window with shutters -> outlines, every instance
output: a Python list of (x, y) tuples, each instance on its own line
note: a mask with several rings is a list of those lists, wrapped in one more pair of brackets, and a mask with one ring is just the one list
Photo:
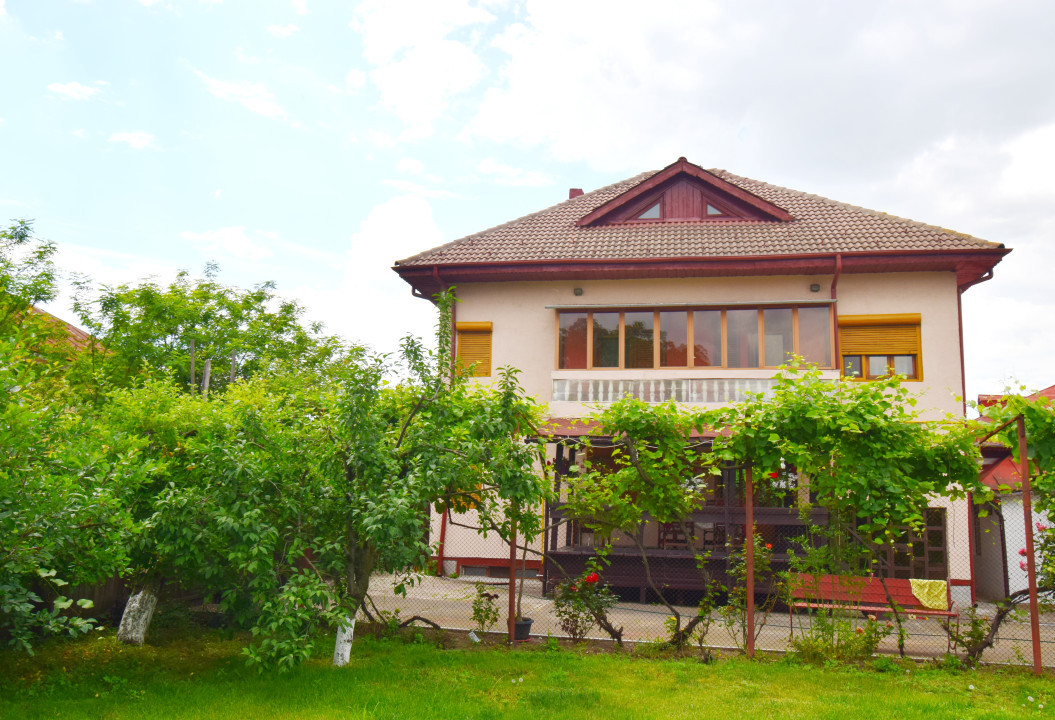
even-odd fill
[(456, 351), (459, 364), (464, 368), (473, 367), (472, 375), (478, 377), (490, 377), (491, 370), (492, 322), (456, 322)]
[(896, 374), (911, 380), (922, 380), (921, 336), (920, 332), (921, 318), (919, 314), (901, 314), (897, 315), (838, 316), (840, 356), (843, 376), (848, 378), (873, 379)]

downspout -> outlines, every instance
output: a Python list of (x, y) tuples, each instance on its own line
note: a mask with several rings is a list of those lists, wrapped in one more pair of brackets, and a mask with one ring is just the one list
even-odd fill
[(973, 286), (992, 279), (993, 277), (993, 271), (991, 267), (987, 272), (978, 278), (958, 286), (957, 303), (959, 344), (961, 367), (961, 379), (962, 411), (966, 417), (967, 410), (966, 403), (965, 359), (963, 335), (962, 310), (962, 295), (965, 291)]
[(838, 326), (837, 295), (837, 287), (842, 269), (842, 257), (841, 253), (837, 253), (835, 257), (835, 269), (830, 289), (830, 296), (833, 301), (832, 306), (832, 311), (834, 326), (834, 349), (835, 355), (833, 359), (833, 364), (838, 368), (841, 378), (842, 372), (842, 366)]
[[(991, 267), (987, 272), (978, 278), (958, 286), (957, 291), (958, 334), (961, 369), (961, 399), (962, 411), (965, 417), (967, 412), (966, 389), (965, 356), (963, 334), (962, 309), (962, 294), (971, 287), (993, 278), (993, 271)], [(968, 544), (971, 600), (973, 604), (976, 600), (975, 543), (978, 541), (974, 534), (973, 507), (973, 499), (972, 494), (968, 493)]]

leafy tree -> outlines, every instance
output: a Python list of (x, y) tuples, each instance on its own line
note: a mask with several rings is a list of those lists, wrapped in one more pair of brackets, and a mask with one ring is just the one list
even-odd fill
[(69, 401), (67, 369), (73, 350), (63, 329), (31, 308), (31, 303), (55, 297), (55, 271), (51, 261), (54, 245), (34, 239), (28, 222), (0, 232), (0, 632), (11, 644), (28, 650), (40, 635), (85, 632), (92, 622), (65, 612), (73, 602), (63, 594), (66, 585), (101, 582), (122, 570), (126, 560), (125, 549), (131, 522), (123, 502), (127, 492), (147, 480), (153, 468), (138, 461), (139, 438), (115, 433)]
[(545, 485), (534, 469), (541, 458), (539, 445), (523, 442), (537, 422), (539, 410), (520, 390), (513, 371), (502, 371), (494, 389), (476, 385), (466, 375), (452, 374), (449, 353), (429, 354), (418, 341), (407, 339), (398, 361), (365, 353), (353, 354), (324, 374), (280, 363), (210, 399), (188, 395), (158, 381), (112, 394), (112, 423), (148, 440), (147, 453), (164, 466), (163, 478), (143, 496), (149, 500), (132, 553), (134, 567), (148, 595), (155, 594), (162, 578), (173, 578), (219, 593), (221, 609), (255, 634), (249, 661), (265, 666), (288, 667), (312, 654), (315, 630), (328, 624), (349, 628), (341, 635), (350, 645), (351, 620), (362, 605), (374, 571), (401, 572), (409, 583), (431, 554), (426, 538), (429, 504), (471, 503), (488, 525), (506, 534), (514, 521), (521, 535), (532, 538), (540, 529), (535, 509)]
[(102, 347), (85, 356), (90, 362), (89, 372), (105, 386), (124, 387), (139, 382), (150, 373), (158, 372), (172, 378), (180, 387), (194, 391), (223, 390), (238, 378), (246, 378), (268, 367), (270, 361), (295, 361), (307, 368), (320, 368), (340, 355), (344, 347), (337, 338), (323, 336), (319, 325), (305, 326), (302, 321), (304, 309), (295, 302), (276, 298), (273, 282), (262, 283), (249, 291), (217, 283), (218, 267), (209, 264), (204, 278), (192, 279), (185, 270), (165, 289), (151, 281), (95, 289), (88, 279), (78, 279), (74, 308)]
[[(632, 398), (625, 398), (604, 408), (590, 418), (598, 424), (598, 433), (613, 438), (612, 466), (585, 461), (578, 475), (568, 478), (569, 492), (566, 510), (606, 537), (618, 529), (634, 540), (643, 564), (646, 581), (674, 618), (672, 637), (677, 645), (683, 644), (703, 617), (694, 617), (682, 628), (680, 611), (668, 601), (652, 575), (648, 554), (639, 531), (647, 519), (662, 523), (681, 523), (686, 537), (694, 536), (686, 519), (707, 499), (706, 466), (709, 459), (692, 440), (693, 430), (703, 430), (706, 415), (680, 408), (673, 402), (654, 406)], [(702, 570), (705, 566), (704, 558), (698, 558)]]
[[(932, 495), (960, 498), (971, 492), (984, 499), (989, 491), (979, 484), (973, 428), (963, 423), (921, 424), (912, 409), (916, 402), (895, 377), (870, 382), (826, 381), (815, 367), (795, 364), (779, 369), (773, 389), (735, 405), (713, 410), (683, 410), (672, 404), (653, 406), (630, 398), (616, 402), (594, 415), (599, 433), (612, 437), (614, 468), (584, 464), (578, 477), (569, 478), (568, 512), (605, 534), (618, 528), (637, 541), (648, 583), (662, 600), (664, 595), (652, 580), (646, 551), (636, 530), (646, 517), (661, 523), (682, 522), (686, 538), (693, 534), (684, 521), (708, 496), (707, 476), (722, 463), (750, 464), (761, 487), (783, 466), (794, 466), (816, 498), (836, 520), (843, 519), (868, 543), (892, 541), (905, 527), (919, 527)], [(681, 643), (703, 618), (694, 617), (682, 628), (677, 608), (667, 605), (673, 617), (673, 640)], [(721, 429), (709, 454), (697, 452), (692, 430)], [(697, 565), (705, 567), (706, 557), (697, 557)]]
[(55, 244), (38, 238), (33, 234), (31, 221), (19, 220), (6, 229), (0, 229), (0, 314), (0, 320), (7, 320), (13, 313), (21, 313), (25, 306), (54, 299), (57, 293), (56, 281), (56, 270), (53, 260)]
[(817, 368), (796, 363), (778, 370), (775, 387), (765, 394), (756, 394), (746, 402), (720, 409), (709, 418), (711, 425), (731, 429), (715, 440), (715, 452), (726, 461), (749, 462), (762, 476), (789, 464), (805, 477), (819, 504), (848, 518), (864, 536), (880, 542), (894, 539), (904, 527), (920, 528), (931, 496), (962, 498), (972, 491), (984, 498), (992, 494), (978, 482), (978, 450), (974, 445), (975, 429), (965, 422), (921, 423), (914, 409), (916, 401), (896, 376), (867, 382), (823, 380)]
[[(483, 527), (494, 528), (506, 538), (514, 525), (522, 538), (535, 538), (541, 529), (537, 506), (547, 493), (545, 481), (536, 469), (545, 465), (542, 444), (525, 442), (524, 437), (535, 434), (542, 409), (523, 394), (513, 369), (499, 368), (497, 383), (490, 387), (474, 384), (467, 375), (452, 369), (449, 340), (451, 297), (439, 297), (438, 350), (430, 355), (417, 340), (405, 339), (400, 357), (402, 382), (396, 387), (385, 386), (385, 360), (376, 357), (351, 367), (338, 406), (344, 453), (343, 477), (337, 488), (340, 492), (339, 521), (342, 525), (342, 555), (325, 558), (338, 581), (335, 606), (351, 618), (362, 605), (373, 571), (407, 572), (423, 566), (431, 551), (425, 540), (428, 518), (425, 508), (434, 503), (442, 507), (469, 500)], [(339, 632), (334, 664), (347, 663), (353, 625), (346, 623)]]

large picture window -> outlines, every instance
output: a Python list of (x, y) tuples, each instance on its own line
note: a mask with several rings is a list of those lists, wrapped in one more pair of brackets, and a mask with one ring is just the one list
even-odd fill
[(682, 309), (678, 308), (576, 311), (558, 311), (558, 369), (622, 369), (703, 367), (764, 368), (780, 366), (795, 354), (826, 368), (833, 367), (831, 309), (826, 305)]

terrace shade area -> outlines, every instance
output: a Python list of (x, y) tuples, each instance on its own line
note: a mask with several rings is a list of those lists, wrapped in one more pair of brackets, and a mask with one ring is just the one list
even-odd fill
[[(603, 580), (625, 601), (643, 603), (660, 602), (657, 589), (669, 603), (695, 605), (710, 581), (731, 588), (734, 583), (729, 573), (746, 536), (745, 471), (742, 466), (726, 466), (718, 475), (702, 473), (685, 481), (696, 484), (701, 500), (691, 514), (674, 522), (662, 522), (644, 515), (633, 534), (615, 530), (606, 539), (593, 532), (589, 523), (569, 516), (561, 502), (567, 498), (569, 477), (574, 475), (579, 463), (615, 467), (612, 457), (615, 448), (610, 439), (593, 437), (585, 444), (569, 437), (555, 441), (555, 501), (547, 505), (541, 577), (546, 594), (563, 580), (580, 576), (600, 545), (608, 543), (607, 565), (601, 573)], [(802, 555), (807, 544), (815, 546), (828, 541), (809, 531), (809, 526), (828, 526), (829, 510), (819, 506), (805, 478), (801, 478), (791, 467), (756, 479), (753, 496), (753, 511), (756, 533), (771, 555), (772, 571), (788, 570), (793, 552)], [(925, 527), (916, 533), (907, 531), (892, 546), (869, 546), (873, 562), (872, 573), (880, 577), (948, 579), (945, 508), (928, 508)], [(701, 437), (698, 443), (701, 453), (709, 452), (710, 440)], [(756, 590), (766, 592), (764, 583)]]

